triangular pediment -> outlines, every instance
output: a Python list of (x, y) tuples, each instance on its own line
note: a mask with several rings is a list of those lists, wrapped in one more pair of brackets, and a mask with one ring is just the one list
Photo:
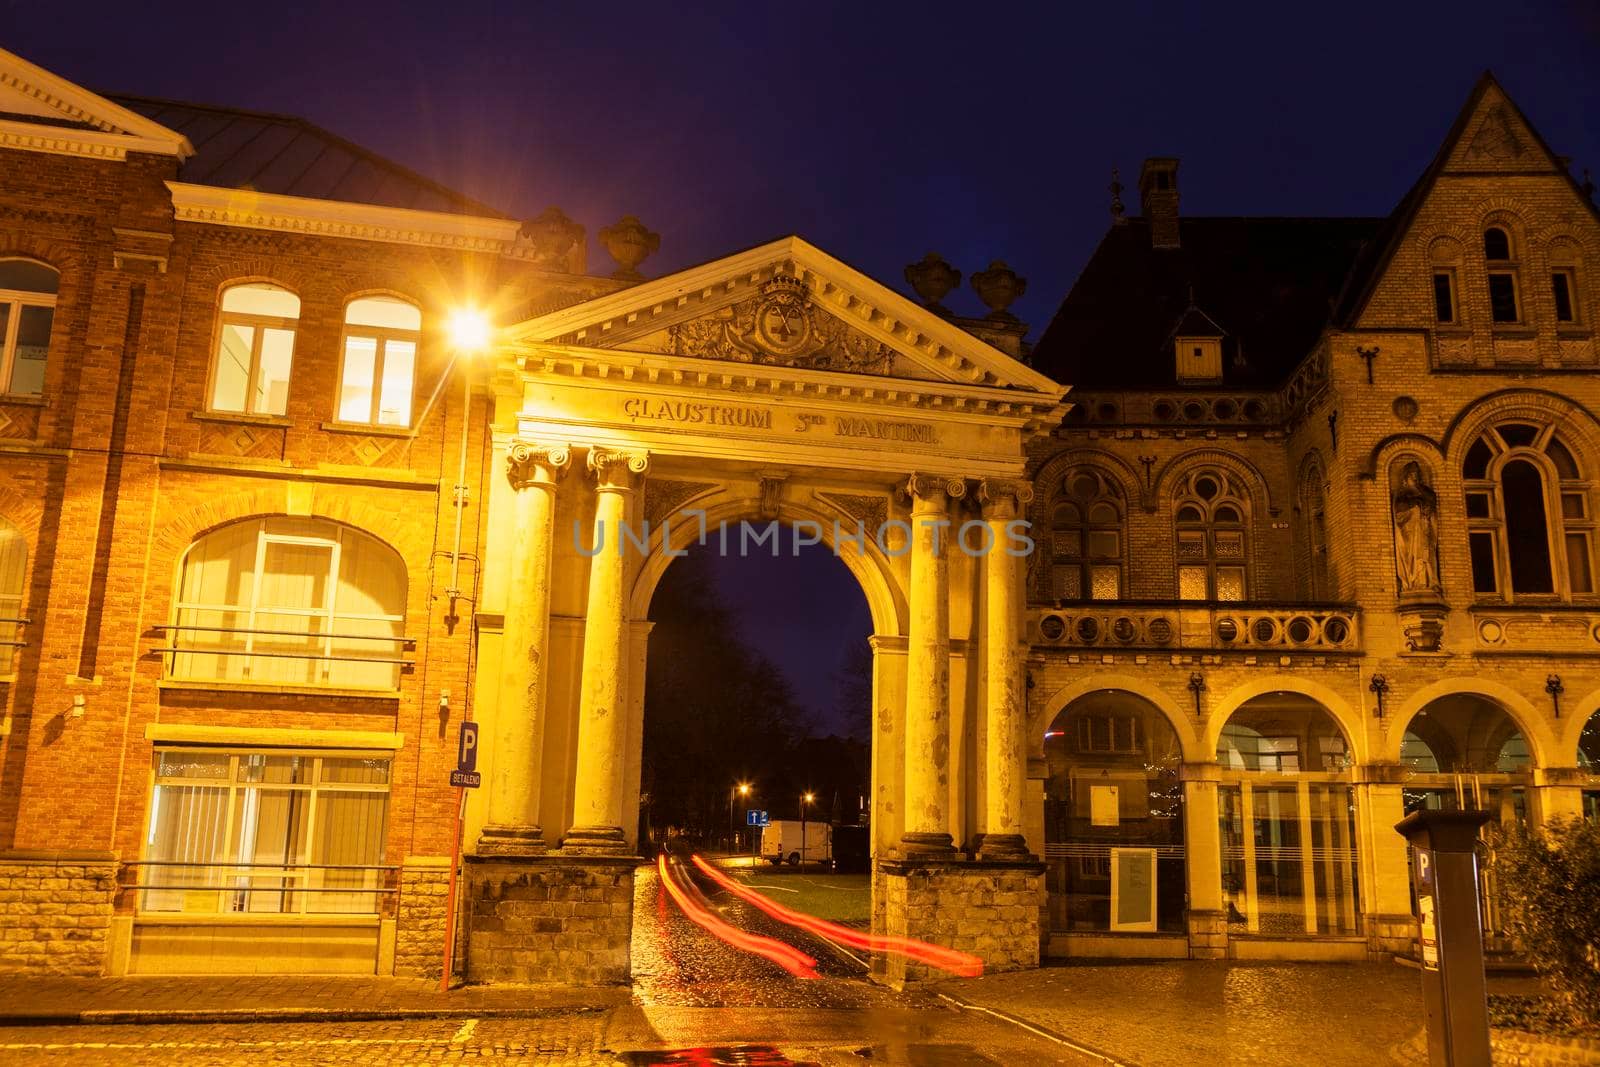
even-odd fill
[(716, 361), (1016, 390), (1059, 397), (1064, 387), (797, 237), (790, 237), (523, 322), (506, 331), (506, 339), (522, 346), (554, 345)]
[(180, 134), (42, 68), (4, 49), (0, 49), (0, 146), (55, 153), (121, 159), (130, 151), (186, 158), (194, 153), (191, 144)]
[(1486, 75), (1477, 87), (1459, 119), (1451, 141), (1447, 143), (1442, 172), (1551, 172), (1563, 169), (1515, 104), (1493, 78)]

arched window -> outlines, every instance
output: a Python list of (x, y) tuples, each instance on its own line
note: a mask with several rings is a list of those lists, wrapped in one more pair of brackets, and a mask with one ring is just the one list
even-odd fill
[(346, 310), (337, 420), (344, 422), (401, 427), (410, 426), (417, 348), (421, 326), (421, 312), (416, 306), (391, 296), (369, 296), (351, 301)]
[[(1156, 705), (1127, 691), (1105, 690), (1081, 696), (1061, 711), (1046, 732), (1043, 745), (1049, 773), (1045, 788), (1045, 843), (1049, 919), (1052, 932), (1158, 930), (1182, 932), (1185, 928), (1186, 889), (1180, 741), (1170, 722)], [(1114, 886), (1121, 886), (1115, 911), (1112, 906)], [(1144, 887), (1141, 894), (1127, 892), (1134, 885)]]
[(1230, 716), (1219, 737), (1217, 751), (1221, 781), (1219, 789), (1224, 888), (1229, 926), (1236, 932), (1287, 935), (1356, 933), (1358, 854), (1349, 766), (1354, 761), (1346, 737), (1327, 710), (1311, 698), (1287, 691), (1252, 697)]
[(1078, 468), (1065, 475), (1051, 502), (1050, 519), (1052, 554), (1052, 587), (1055, 598), (1063, 600), (1118, 600), (1123, 594), (1123, 503), (1116, 483), (1092, 468)]
[(175, 678), (198, 681), (275, 683), (389, 690), (397, 689), (404, 645), (402, 633), (407, 590), (405, 562), (391, 548), (366, 533), (323, 519), (275, 516), (232, 523), (201, 537), (186, 551), (180, 571), (170, 673)]
[(1513, 258), (1512, 244), (1506, 229), (1492, 225), (1484, 231), (1484, 253), (1488, 268), (1487, 277), (1492, 321), (1498, 323), (1515, 323), (1521, 321), (1520, 298), (1517, 276), (1517, 265)]
[(36, 396), (43, 392), (46, 362), (59, 284), (58, 272), (42, 263), (18, 258), (0, 259), (0, 394)]
[(1248, 498), (1242, 486), (1230, 475), (1216, 468), (1200, 468), (1190, 473), (1177, 488), (1174, 501), (1178, 571), (1178, 596), (1184, 600), (1244, 601), (1248, 596)]
[(16, 650), (22, 646), (22, 628), (25, 624), (26, 581), (28, 552), (27, 544), (19, 530), (4, 519), (0, 519), (0, 676), (10, 675), (14, 668)]
[(263, 281), (232, 286), (223, 291), (208, 406), (212, 411), (261, 415), (283, 415), (286, 410), (295, 335), (300, 309), (300, 299), (284, 288)]
[(1486, 595), (1558, 595), (1566, 597), (1594, 594), (1593, 513), (1590, 488), (1573, 454), (1552, 426), (1518, 420), (1505, 422), (1486, 430), (1469, 448), (1462, 467), (1471, 564), (1475, 592)]

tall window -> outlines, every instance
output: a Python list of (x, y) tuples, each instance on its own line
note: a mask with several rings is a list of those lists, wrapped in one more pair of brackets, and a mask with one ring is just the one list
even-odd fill
[(1242, 601), (1248, 598), (1247, 495), (1234, 478), (1216, 468), (1201, 468), (1187, 475), (1175, 493), (1174, 509), (1180, 600)]
[(171, 670), (174, 678), (199, 681), (248, 682), (389, 690), (397, 689), (405, 640), (402, 631), (407, 586), (405, 564), (394, 551), (368, 534), (324, 520), (283, 516), (243, 521), (225, 526), (201, 538), (187, 551), (181, 568)]
[(1469, 448), (1462, 467), (1473, 587), (1478, 594), (1509, 595), (1585, 595), (1594, 593), (1594, 525), (1591, 489), (1571, 451), (1551, 426), (1519, 421), (1501, 423), (1485, 431)]
[(260, 282), (233, 286), (223, 292), (215, 358), (213, 363), (209, 405), (212, 411), (264, 415), (283, 415), (286, 410), (295, 334), (300, 308), (299, 297), (278, 286)]
[(1117, 600), (1122, 596), (1123, 512), (1121, 495), (1115, 484), (1093, 468), (1082, 468), (1069, 472), (1059, 486), (1050, 508), (1053, 596), (1063, 600)]
[(4, 519), (0, 519), (0, 676), (11, 674), (14, 668), (16, 650), (21, 648), (26, 597), (27, 545), (20, 531)]
[(403, 427), (410, 426), (417, 345), (421, 326), (421, 312), (416, 306), (385, 295), (352, 300), (346, 311), (338, 420), (346, 422)]
[(377, 914), (379, 906), (390, 775), (389, 755), (341, 751), (247, 750), (177, 747), (157, 749), (139, 904), (140, 912), (200, 914)]
[(1492, 320), (1497, 323), (1513, 323), (1521, 321), (1516, 265), (1512, 256), (1512, 246), (1507, 232), (1499, 227), (1490, 227), (1484, 231), (1484, 250), (1488, 268), (1488, 282)]
[(24, 259), (0, 259), (0, 393), (16, 396), (36, 396), (43, 392), (46, 360), (59, 284), (59, 274), (47, 265)]
[(1584, 320), (1580, 290), (1579, 247), (1573, 239), (1562, 236), (1551, 241), (1547, 250), (1550, 269), (1552, 303), (1556, 322), (1560, 324), (1577, 324)]
[(1320, 464), (1313, 462), (1303, 468), (1300, 492), (1301, 520), (1303, 524), (1305, 563), (1302, 593), (1310, 601), (1326, 600), (1329, 596), (1328, 555), (1324, 478)]

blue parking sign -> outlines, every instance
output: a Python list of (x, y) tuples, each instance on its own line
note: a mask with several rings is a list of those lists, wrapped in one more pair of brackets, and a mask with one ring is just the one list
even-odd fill
[(450, 774), (450, 785), (454, 787), (476, 788), (481, 785), (481, 774), (475, 770), (478, 752), (479, 726), (476, 722), (464, 721), (460, 725), (457, 766)]

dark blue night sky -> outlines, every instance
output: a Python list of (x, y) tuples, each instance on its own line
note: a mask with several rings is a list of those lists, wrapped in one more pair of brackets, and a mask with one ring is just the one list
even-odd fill
[[(1030, 282), (1015, 311), (1039, 332), (1106, 227), (1110, 169), (1120, 167), (1132, 213), (1139, 160), (1152, 154), (1181, 156), (1182, 211), (1193, 214), (1386, 215), (1430, 159), (1480, 72), (1490, 67), (1554, 149), (1600, 174), (1600, 8), (1593, 0), (1305, 4), (798, 4), (588, 3), (95, 4), (0, 0), (0, 44), (87, 87), (301, 115), (507, 211), (528, 217), (555, 203), (589, 229), (591, 270), (612, 269), (592, 234), (629, 212), (662, 234), (662, 251), (643, 268), (656, 275), (794, 232), (901, 290), (901, 267), (936, 249), (967, 275), (1002, 257)], [(723, 589), (811, 705), (829, 707), (841, 631), (831, 621), (866, 610), (841, 564), (819, 552), (804, 560), (725, 567)], [(967, 288), (947, 301), (959, 314), (982, 311)]]

